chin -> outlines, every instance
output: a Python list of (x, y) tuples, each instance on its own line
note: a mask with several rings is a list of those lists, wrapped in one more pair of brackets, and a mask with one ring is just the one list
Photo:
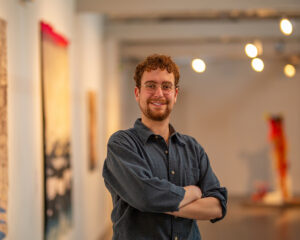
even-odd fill
[(168, 118), (170, 113), (166, 113), (158, 114), (149, 113), (147, 114), (148, 118), (149, 118), (154, 121), (163, 121)]

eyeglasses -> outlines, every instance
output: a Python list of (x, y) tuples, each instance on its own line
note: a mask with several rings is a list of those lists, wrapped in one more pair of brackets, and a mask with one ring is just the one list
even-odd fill
[(172, 83), (168, 82), (164, 82), (161, 84), (157, 84), (159, 83), (149, 81), (149, 82), (144, 83), (144, 86), (148, 92), (152, 93), (156, 92), (156, 91), (158, 88), (160, 86), (163, 93), (167, 94), (171, 93), (174, 88), (174, 85)]

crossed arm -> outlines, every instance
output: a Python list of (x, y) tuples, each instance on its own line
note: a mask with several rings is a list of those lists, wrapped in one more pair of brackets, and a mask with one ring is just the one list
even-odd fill
[[(103, 175), (106, 185), (110, 191), (116, 194), (133, 207), (143, 212), (149, 212), (164, 213), (180, 217), (201, 220), (213, 220), (220, 219), (225, 215), (224, 208), (226, 209), (226, 196), (219, 193), (220, 189), (217, 179), (213, 179), (209, 184), (209, 190), (205, 184), (203, 190), (204, 195), (198, 186), (189, 186), (181, 187), (173, 184), (164, 179), (153, 177), (151, 171), (148, 169), (147, 162), (142, 160), (139, 155), (130, 149), (130, 147), (124, 146), (118, 142), (113, 141), (109, 143), (108, 150), (108, 155), (103, 168)], [(214, 176), (209, 167), (204, 167), (206, 176), (209, 174)], [(209, 178), (203, 177), (202, 182)]]
[(183, 199), (179, 205), (179, 211), (171, 212), (165, 212), (168, 214), (178, 217), (194, 219), (199, 220), (209, 220), (223, 217), (222, 216), (222, 208), (218, 199), (213, 197), (201, 198), (202, 194), (201, 189), (196, 186), (190, 186), (184, 187), (185, 191), (185, 195)]

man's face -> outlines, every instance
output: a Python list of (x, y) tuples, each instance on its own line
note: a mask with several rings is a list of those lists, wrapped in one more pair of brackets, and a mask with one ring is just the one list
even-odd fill
[(162, 70), (158, 69), (150, 71), (151, 72), (146, 71), (143, 73), (141, 81), (141, 89), (135, 87), (135, 96), (144, 117), (156, 121), (162, 121), (169, 117), (177, 98), (178, 88), (175, 88), (175, 81), (173, 73), (168, 73), (167, 70)]

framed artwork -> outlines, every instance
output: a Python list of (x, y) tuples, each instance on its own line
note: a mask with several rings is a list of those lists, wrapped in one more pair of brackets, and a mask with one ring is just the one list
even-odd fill
[(72, 172), (71, 165), (70, 142), (71, 127), (70, 98), (69, 70), (68, 61), (68, 40), (61, 35), (55, 32), (51, 26), (43, 22), (40, 23), (41, 31), (41, 60), (42, 90), (43, 138), (44, 156), (45, 198), (45, 239), (50, 240), (55, 239), (59, 239), (69, 231), (72, 226)]
[(0, 19), (0, 240), (4, 239), (7, 235), (7, 208), (8, 198), (7, 200), (8, 194), (8, 162), (7, 131), (7, 69), (6, 62), (7, 64), (6, 57), (6, 22)]
[(87, 95), (88, 101), (88, 149), (89, 169), (92, 170), (96, 168), (97, 164), (97, 121), (96, 100), (97, 102), (96, 96), (96, 92), (94, 91), (88, 91)]

